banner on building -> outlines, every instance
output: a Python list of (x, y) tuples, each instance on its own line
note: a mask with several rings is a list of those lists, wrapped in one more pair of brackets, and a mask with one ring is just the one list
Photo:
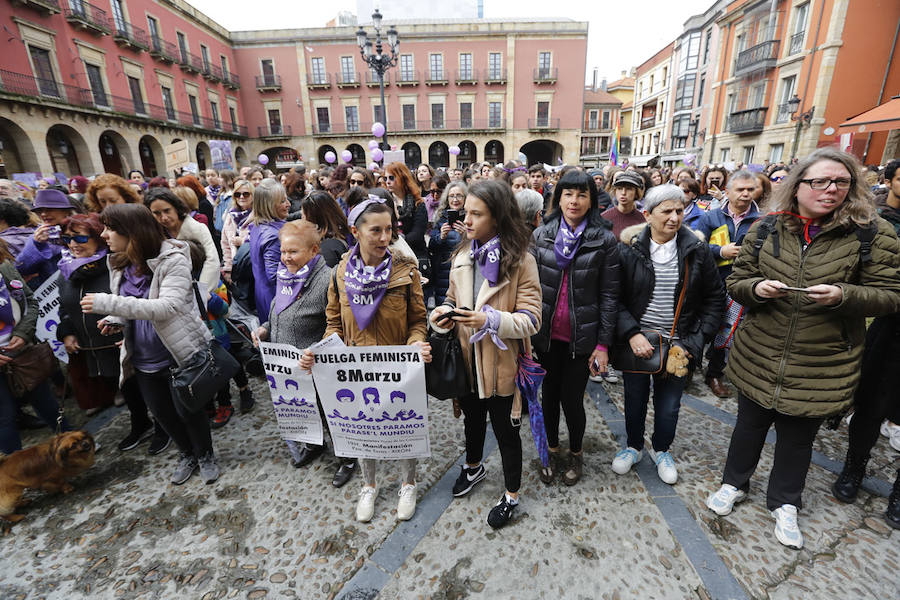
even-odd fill
[(424, 364), (419, 349), (413, 346), (373, 346), (317, 349), (313, 375), (337, 456), (353, 458), (398, 459), (428, 457), (430, 452)]
[(212, 160), (212, 168), (218, 171), (225, 170), (229, 170), (233, 169), (231, 144), (230, 140), (209, 140), (209, 144)]
[(57, 358), (63, 362), (68, 364), (68, 355), (62, 342), (57, 340), (57, 329), (59, 322), (59, 300), (58, 278), (54, 276), (45, 281), (33, 294), (38, 301), (38, 318), (36, 327), (35, 336), (38, 340), (48, 342)]
[(316, 398), (316, 392), (312, 376), (302, 371), (298, 366), (302, 351), (291, 345), (261, 342), (259, 346), (262, 354), (266, 376), (275, 414), (283, 439), (319, 445), (323, 443), (324, 432)]

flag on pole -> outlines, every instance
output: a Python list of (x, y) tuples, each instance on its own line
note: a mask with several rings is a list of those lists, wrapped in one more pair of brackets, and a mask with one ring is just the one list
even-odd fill
[(610, 161), (612, 165), (617, 165), (619, 150), (619, 122), (617, 119), (614, 135), (612, 142), (610, 146)]

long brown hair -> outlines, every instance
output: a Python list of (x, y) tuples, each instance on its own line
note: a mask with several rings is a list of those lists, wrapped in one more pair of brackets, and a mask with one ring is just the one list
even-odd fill
[(123, 199), (125, 203), (140, 203), (141, 199), (127, 181), (118, 175), (110, 174), (103, 174), (98, 176), (89, 184), (85, 194), (85, 205), (89, 212), (99, 212), (101, 209), (97, 195), (99, 191), (107, 187), (111, 188)]
[(423, 202), (419, 189), (419, 185), (406, 165), (400, 162), (394, 162), (388, 164), (385, 170), (388, 174), (393, 175), (400, 186), (400, 193), (396, 195), (401, 202), (407, 195), (412, 195), (417, 206)]
[[(499, 276), (501, 280), (509, 275), (520, 263), (529, 249), (531, 241), (531, 232), (527, 226), (509, 185), (504, 182), (496, 180), (482, 180), (473, 184), (468, 190), (468, 195), (472, 195), (484, 202), (497, 224), (497, 231), (500, 238), (501, 256), (499, 271)], [(461, 243), (454, 252), (454, 257), (460, 252), (469, 252), (469, 244)]]
[(316, 190), (303, 200), (301, 206), (304, 220), (308, 221), (316, 226), (323, 238), (333, 238), (345, 240), (351, 235), (347, 220), (340, 207), (327, 192)]
[(133, 265), (139, 273), (148, 274), (147, 260), (157, 257), (160, 252), (162, 244), (166, 237), (164, 229), (156, 220), (146, 206), (139, 204), (129, 204), (119, 205), (108, 205), (101, 214), (100, 219), (104, 226), (120, 235), (129, 237), (125, 251), (114, 253), (109, 260), (113, 268), (120, 269)]
[[(873, 195), (866, 185), (862, 176), (862, 168), (855, 156), (832, 147), (824, 147), (816, 150), (792, 168), (790, 172), (772, 196), (770, 206), (774, 212), (798, 213), (797, 190), (810, 167), (821, 161), (832, 161), (843, 165), (851, 176), (851, 185), (843, 202), (831, 214), (829, 221), (847, 227), (854, 223), (859, 226), (864, 227), (873, 221), (876, 217)], [(785, 224), (791, 231), (799, 231), (802, 227), (800, 220), (787, 214)]]

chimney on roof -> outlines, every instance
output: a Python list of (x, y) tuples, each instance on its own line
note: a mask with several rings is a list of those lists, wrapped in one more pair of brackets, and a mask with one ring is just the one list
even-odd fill
[(627, 76), (627, 72), (626, 70), (622, 70), (621, 73), (621, 78), (625, 78)]
[(591, 88), (593, 92), (597, 92), (598, 80), (598, 68), (595, 67), (593, 70), (592, 84)]
[(607, 79), (605, 78), (603, 78), (600, 85), (600, 89), (605, 92), (607, 91)]

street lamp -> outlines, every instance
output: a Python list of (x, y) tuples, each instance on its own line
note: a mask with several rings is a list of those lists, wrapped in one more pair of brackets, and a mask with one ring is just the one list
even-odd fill
[(795, 93), (792, 98), (787, 102), (792, 120), (797, 122), (792, 148), (791, 157), (791, 163), (796, 156), (801, 130), (804, 126), (808, 126), (813, 118), (815, 106), (811, 107), (808, 111), (797, 114), (802, 101)]
[(659, 146), (660, 134), (657, 130), (652, 136), (652, 140), (657, 152), (659, 152)]
[(356, 34), (357, 42), (364, 61), (367, 65), (378, 77), (381, 101), (381, 116), (385, 126), (385, 132), (382, 137), (382, 149), (388, 149), (386, 109), (384, 90), (384, 74), (391, 67), (397, 65), (399, 39), (397, 30), (392, 26), (387, 32), (387, 39), (390, 50), (390, 55), (383, 52), (383, 40), (381, 30), (382, 16), (377, 8), (372, 16), (375, 33), (374, 53), (372, 41), (368, 39), (366, 30), (361, 25)]

